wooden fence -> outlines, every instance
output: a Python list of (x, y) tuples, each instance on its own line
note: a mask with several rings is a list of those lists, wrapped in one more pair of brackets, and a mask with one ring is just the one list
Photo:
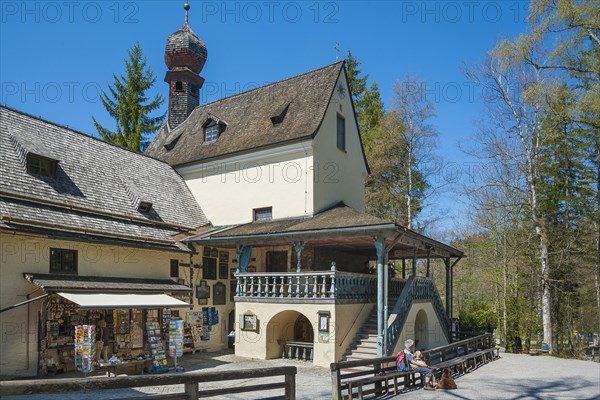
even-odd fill
[[(257, 398), (268, 399), (295, 400), (295, 378), (298, 368), (291, 366), (285, 367), (219, 371), (197, 371), (185, 373), (173, 373), (158, 375), (124, 376), (102, 379), (76, 378), (0, 381), (0, 397), (15, 395), (24, 395), (48, 393), (59, 393), (101, 391), (130, 388), (156, 386), (176, 385), (184, 384), (184, 392), (123, 398), (129, 400), (155, 399), (184, 400), (196, 400), (200, 398), (251, 392), (262, 392)], [(279, 382), (245, 385), (230, 382), (222, 388), (199, 390), (199, 383), (242, 380), (268, 377), (273, 378), (282, 376), (283, 380)], [(284, 395), (268, 397), (263, 392), (283, 388)]]

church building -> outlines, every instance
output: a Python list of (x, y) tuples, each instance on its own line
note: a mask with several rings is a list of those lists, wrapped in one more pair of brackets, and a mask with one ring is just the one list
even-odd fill
[[(343, 61), (201, 105), (202, 70), (209, 57), (206, 44), (189, 27), (187, 3), (184, 25), (168, 37), (165, 52), (168, 118), (143, 155), (133, 153), (60, 125), (0, 106), (0, 174), (0, 239), (1, 243), (0, 320), (2, 327), (0, 374), (3, 378), (41, 375), (76, 365), (78, 356), (73, 350), (74, 327), (108, 321), (110, 351), (127, 360), (156, 350), (156, 334), (168, 353), (169, 320), (181, 319), (185, 322), (184, 351), (212, 351), (234, 346), (236, 355), (261, 359), (294, 358), (325, 367), (336, 361), (393, 354), (408, 336), (416, 340), (418, 349), (439, 346), (452, 341), (452, 269), (464, 253), (392, 222), (365, 213), (365, 180), (369, 172)], [(431, 276), (430, 259), (444, 260), (446, 281), (442, 299)], [(398, 259), (398, 275), (388, 273), (387, 264)], [(417, 276), (417, 259), (427, 266), (423, 276)]]

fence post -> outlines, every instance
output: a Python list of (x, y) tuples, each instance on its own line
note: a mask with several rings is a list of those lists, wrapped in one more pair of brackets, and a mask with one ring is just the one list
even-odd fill
[(285, 382), (286, 384), (285, 389), (285, 393), (284, 395), (286, 400), (295, 400), (296, 387), (295, 382), (295, 375), (293, 374), (286, 374), (285, 377)]
[(332, 400), (340, 400), (342, 399), (341, 390), (341, 385), (340, 387), (341, 381), (340, 370), (335, 363), (332, 363), (330, 367), (331, 371), (332, 391)]
[(198, 400), (199, 398), (199, 389), (198, 382), (194, 381), (196, 382), (189, 382), (184, 384), (184, 386), (185, 394), (188, 395), (190, 400)]

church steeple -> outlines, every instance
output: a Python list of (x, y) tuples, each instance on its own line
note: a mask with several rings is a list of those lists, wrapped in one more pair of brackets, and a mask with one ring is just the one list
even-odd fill
[(169, 36), (167, 40), (165, 54), (165, 63), (169, 69), (165, 77), (165, 82), (169, 83), (169, 96), (168, 119), (169, 126), (172, 130), (182, 123), (199, 103), (200, 91), (205, 79), (199, 76), (207, 58), (207, 52), (206, 45), (191, 29), (188, 24), (188, 14), (190, 7), (187, 1), (184, 6), (185, 12), (185, 23), (180, 29)]

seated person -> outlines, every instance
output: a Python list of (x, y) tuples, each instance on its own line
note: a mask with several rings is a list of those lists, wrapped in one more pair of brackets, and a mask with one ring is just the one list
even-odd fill
[[(433, 375), (432, 370), (427, 363), (423, 360), (416, 357), (417, 353), (420, 357), (422, 352), (418, 351), (413, 355), (414, 347), (414, 342), (411, 338), (405, 341), (404, 358), (411, 368), (411, 370), (418, 372), (425, 377), (424, 388), (426, 390), (435, 390), (435, 389), (432, 383), (432, 379)], [(401, 362), (397, 365), (401, 368)], [(406, 368), (404, 365), (402, 368)]]

